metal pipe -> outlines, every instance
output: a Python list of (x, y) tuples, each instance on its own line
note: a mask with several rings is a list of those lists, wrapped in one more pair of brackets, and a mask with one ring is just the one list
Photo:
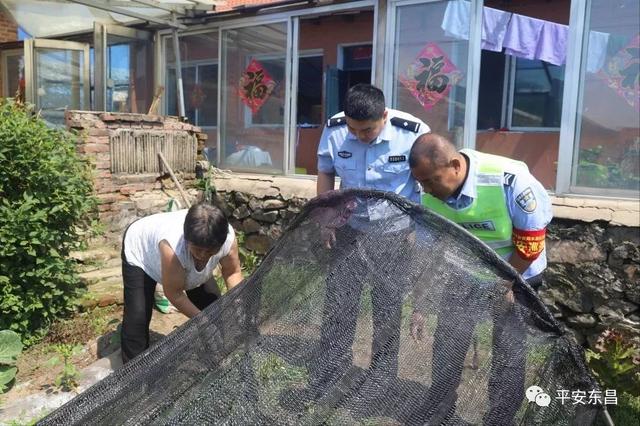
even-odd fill
[(176, 71), (176, 86), (178, 98), (178, 114), (181, 118), (185, 116), (185, 109), (184, 96), (182, 76), (181, 67), (181, 62), (179, 42), (178, 34), (176, 28), (172, 32)]

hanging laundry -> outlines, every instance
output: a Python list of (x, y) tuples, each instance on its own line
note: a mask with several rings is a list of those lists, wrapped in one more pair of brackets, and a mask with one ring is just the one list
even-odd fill
[(543, 21), (543, 24), (534, 58), (540, 60), (559, 66), (565, 64), (566, 60), (568, 32), (569, 26), (547, 21)]
[(501, 52), (503, 48), (503, 44), (506, 33), (512, 14), (513, 13), (487, 7), (483, 7), (483, 17), (482, 36), (483, 40), (482, 45), (482, 49), (488, 50), (496, 52)]
[(399, 77), (400, 82), (407, 88), (425, 110), (430, 110), (434, 105), (447, 96), (453, 86), (462, 78), (462, 74), (449, 59), (436, 43), (428, 43), (420, 52), (414, 61), (409, 66), (405, 74)]
[(503, 43), (505, 50), (505, 54), (527, 59), (536, 59), (536, 53), (538, 46), (538, 41), (545, 21), (517, 14), (513, 14), (510, 21)]
[[(511, 15), (511, 13), (492, 8), (484, 7), (483, 12), (482, 39), (481, 48), (484, 49), (498, 52), (502, 50), (502, 44)], [(441, 27), (444, 31), (446, 36), (463, 40), (469, 40), (471, 5), (469, 1), (460, 0), (448, 1)]]
[(594, 31), (590, 31), (587, 49), (587, 72), (596, 73), (604, 66), (607, 55), (607, 47), (609, 43), (610, 34), (606, 33)]
[(448, 1), (441, 27), (445, 32), (446, 36), (458, 39), (465, 40), (469, 40), (470, 14), (470, 1), (457, 0), (453, 1)]

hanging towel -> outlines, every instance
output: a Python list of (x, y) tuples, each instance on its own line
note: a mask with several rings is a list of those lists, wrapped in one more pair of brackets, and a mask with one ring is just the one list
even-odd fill
[[(483, 12), (482, 39), (481, 48), (487, 50), (499, 52), (502, 50), (502, 43), (505, 36), (510, 18), (512, 14), (496, 9), (484, 7)], [(470, 12), (471, 2), (462, 0), (448, 1), (441, 27), (445, 32), (446, 36), (458, 39), (465, 40), (469, 40), (470, 22)]]
[(607, 54), (607, 49), (610, 34), (596, 31), (590, 31), (587, 49), (587, 72), (592, 73), (597, 73), (604, 65)]
[(444, 31), (446, 36), (458, 39), (467, 40), (469, 39), (470, 14), (470, 2), (461, 0), (448, 1), (441, 27)]
[(503, 43), (510, 19), (511, 19), (512, 13), (488, 7), (483, 7), (482, 45), (482, 49), (488, 50), (496, 52), (501, 52), (503, 47)]
[(510, 21), (504, 38), (503, 45), (506, 54), (531, 60), (535, 59), (538, 42), (542, 29), (543, 25), (545, 21), (517, 14), (513, 14)]
[(563, 65), (566, 61), (566, 53), (568, 33), (568, 26), (547, 21), (542, 21), (544, 22), (541, 30), (535, 55), (535, 58), (558, 66)]

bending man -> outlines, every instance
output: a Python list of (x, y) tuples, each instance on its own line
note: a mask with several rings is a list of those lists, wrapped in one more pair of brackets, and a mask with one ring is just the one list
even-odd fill
[[(524, 163), (506, 158), (466, 149), (459, 151), (445, 138), (435, 133), (419, 137), (412, 148), (410, 156), (411, 173), (424, 189), (423, 204), (428, 208), (460, 225), (485, 242), (513, 266), (535, 290), (541, 285), (543, 272), (547, 265), (545, 247), (545, 230), (552, 217), (551, 203), (546, 190), (531, 174)], [(518, 407), (524, 399), (525, 331), (522, 321), (515, 317), (513, 302), (513, 291), (508, 291), (506, 304), (494, 321), (493, 352), (489, 390), (490, 407), (485, 416), (485, 424), (511, 425)], [(473, 302), (456, 297), (460, 292), (444, 290), (445, 302), (439, 312), (433, 347), (431, 402), (439, 401), (450, 407), (430, 407), (425, 414), (445, 414), (452, 409), (456, 389), (460, 382), (466, 351), (472, 339), (475, 322)], [(423, 321), (422, 315), (416, 311), (412, 318), (412, 332), (418, 335)]]

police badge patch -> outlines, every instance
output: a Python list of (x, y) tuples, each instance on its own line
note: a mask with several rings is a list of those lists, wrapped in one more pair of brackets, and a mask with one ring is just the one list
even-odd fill
[(339, 152), (338, 153), (339, 157), (346, 159), (352, 157), (352, 153), (348, 151), (341, 151)]
[(528, 187), (518, 195), (515, 200), (518, 205), (524, 212), (529, 213), (533, 213), (537, 206), (537, 202), (534, 194), (531, 188), (532, 187)]

